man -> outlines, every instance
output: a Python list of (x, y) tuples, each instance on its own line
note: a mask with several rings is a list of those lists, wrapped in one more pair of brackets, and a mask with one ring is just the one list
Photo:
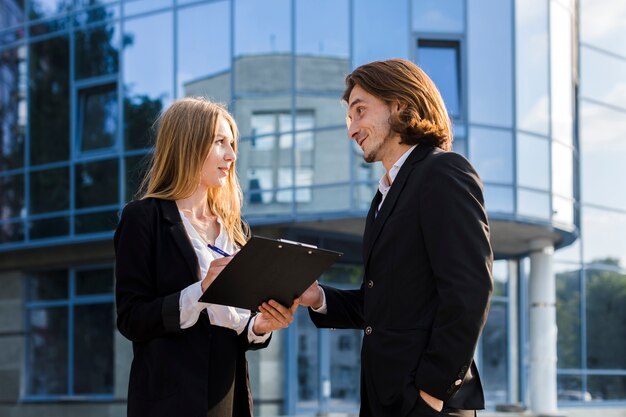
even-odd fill
[(404, 60), (394, 59), (365, 64), (347, 76), (343, 100), (348, 104), (347, 121), (350, 136), (361, 148), (367, 162), (381, 161), (386, 170), (367, 216), (363, 241), (364, 278), (359, 290), (341, 290), (314, 284), (301, 296), (301, 304), (311, 307), (310, 316), (317, 327), (356, 328), (363, 329), (361, 385), (361, 417), (436, 416), (476, 416), (475, 410), (484, 408), (484, 398), (478, 373), (472, 358), (487, 315), (492, 286), (492, 253), (480, 179), (468, 161), (458, 154), (450, 152), (452, 135), (449, 118), (440, 94), (428, 76), (417, 65)]

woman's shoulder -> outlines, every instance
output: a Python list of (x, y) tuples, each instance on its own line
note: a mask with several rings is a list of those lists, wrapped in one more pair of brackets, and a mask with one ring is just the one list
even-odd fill
[(150, 217), (158, 212), (159, 208), (160, 200), (155, 198), (150, 197), (148, 198), (140, 199), (131, 201), (127, 203), (124, 207), (122, 211), (122, 217), (132, 217), (145, 218), (146, 216)]

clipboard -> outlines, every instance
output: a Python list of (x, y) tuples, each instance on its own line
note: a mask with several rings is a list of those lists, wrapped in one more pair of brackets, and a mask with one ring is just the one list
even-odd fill
[(271, 298), (287, 307), (298, 297), (326, 270), (343, 255), (343, 253), (319, 248), (309, 245), (292, 241), (253, 236), (220, 273), (199, 299), (202, 302), (238, 307), (258, 312), (258, 306)]

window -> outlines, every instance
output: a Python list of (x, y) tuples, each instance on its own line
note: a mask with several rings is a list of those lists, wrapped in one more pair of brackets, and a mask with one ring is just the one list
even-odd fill
[(86, 268), (53, 270), (34, 273), (27, 279), (26, 298), (26, 368), (27, 372), (26, 399), (77, 398), (112, 398), (114, 385), (113, 363), (114, 337), (113, 268), (108, 266)]
[(440, 92), (443, 98), (451, 118), (456, 119), (462, 118), (461, 81), (461, 61), (460, 42), (456, 40), (443, 40), (419, 39), (417, 47), (417, 58), (418, 64), (429, 76), (433, 80)]
[[(287, 112), (265, 113), (253, 114), (251, 120), (252, 136), (250, 140), (249, 162), (247, 171), (248, 185), (248, 199), (251, 204), (290, 203), (294, 201), (299, 203), (312, 201), (312, 193), (310, 187), (313, 183), (313, 165), (314, 135), (313, 131), (315, 119), (313, 111), (302, 111), (297, 113), (295, 121), (295, 133), (292, 126), (293, 119), (291, 114)], [(261, 190), (272, 190), (267, 192), (261, 192)]]
[(80, 89), (79, 92), (79, 124), (78, 128), (79, 140), (79, 148), (81, 152), (101, 150), (111, 148), (115, 145), (118, 126), (118, 103), (117, 86), (115, 83)]

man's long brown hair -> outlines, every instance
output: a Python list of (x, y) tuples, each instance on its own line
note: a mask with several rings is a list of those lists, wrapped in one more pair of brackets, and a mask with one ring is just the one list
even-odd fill
[(358, 85), (369, 93), (389, 104), (398, 102), (403, 110), (399, 112), (392, 112), (389, 122), (392, 130), (400, 134), (402, 143), (411, 145), (424, 144), (437, 147), (447, 151), (451, 149), (453, 138), (450, 119), (441, 95), (433, 82), (424, 71), (412, 62), (401, 59), (392, 59), (383, 61), (376, 61), (360, 66), (346, 77), (346, 87), (342, 99), (347, 103), (354, 86)]

